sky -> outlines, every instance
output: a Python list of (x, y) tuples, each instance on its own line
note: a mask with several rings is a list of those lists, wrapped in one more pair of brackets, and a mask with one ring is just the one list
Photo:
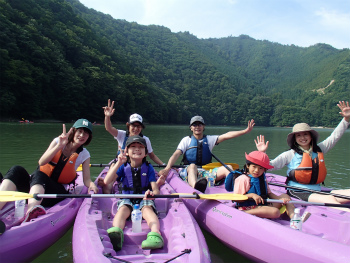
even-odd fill
[(220, 38), (232, 36), (237, 37), (243, 34), (258, 40), (266, 40), (286, 45), (294, 45), (302, 47), (308, 47), (320, 43), (328, 44), (338, 49), (350, 48), (350, 0), (345, 0), (78, 0), (85, 6), (110, 15), (116, 19), (121, 19), (143, 25), (154, 25), (165, 26), (175, 33), (187, 31), (199, 38)]

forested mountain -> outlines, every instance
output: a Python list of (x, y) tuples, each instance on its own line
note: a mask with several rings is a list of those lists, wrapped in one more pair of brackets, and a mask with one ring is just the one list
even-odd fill
[(51, 119), (68, 121), (82, 117), (95, 121), (103, 121), (103, 108), (109, 98), (116, 101), (116, 112), (112, 120), (125, 122), (129, 114), (139, 112), (149, 123), (166, 123), (187, 124), (192, 115), (201, 114), (208, 124), (245, 125), (250, 118), (254, 118), (258, 125), (289, 126), (301, 121), (320, 126), (334, 126), (340, 119), (336, 105), (339, 100), (350, 100), (350, 49), (339, 50), (325, 44), (319, 44), (306, 48), (256, 40), (245, 35), (216, 39), (199, 39), (188, 32), (174, 33), (162, 26), (145, 26), (117, 19), (85, 7), (77, 0), (0, 0), (0, 116), (2, 120), (26, 118), (31, 119)]

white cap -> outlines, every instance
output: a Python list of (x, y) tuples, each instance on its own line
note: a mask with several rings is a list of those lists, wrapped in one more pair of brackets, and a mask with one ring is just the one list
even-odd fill
[(142, 116), (136, 113), (135, 113), (131, 115), (130, 115), (129, 119), (129, 123), (131, 124), (135, 122), (139, 122), (142, 126), (144, 126), (143, 123), (143, 118), (141, 117)]

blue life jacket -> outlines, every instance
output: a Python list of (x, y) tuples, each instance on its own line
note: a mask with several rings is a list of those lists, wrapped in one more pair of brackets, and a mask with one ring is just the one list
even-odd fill
[(189, 147), (186, 151), (183, 157), (182, 163), (186, 165), (188, 164), (192, 164), (193, 163), (197, 165), (205, 165), (209, 163), (211, 163), (212, 157), (211, 150), (210, 152), (208, 141), (206, 135), (204, 135), (204, 136), (201, 140), (197, 140), (194, 136), (190, 136), (191, 138), (190, 146)]
[[(254, 177), (250, 174), (248, 175), (250, 178), (250, 188), (247, 192), (246, 194), (250, 193), (254, 193), (260, 196), (264, 199), (268, 198), (267, 189), (267, 184), (265, 174), (264, 172), (263, 175), (259, 176), (258, 178)], [(237, 203), (238, 208), (239, 207), (246, 206), (252, 206), (256, 205), (256, 202), (253, 200), (249, 200), (245, 201)], [(262, 205), (264, 204), (259, 204)]]
[(118, 177), (117, 180), (122, 183), (122, 189), (121, 189), (123, 194), (143, 194), (149, 189), (151, 189), (150, 183), (148, 177), (148, 171), (149, 167), (147, 162), (144, 162), (141, 166), (141, 167), (137, 169), (131, 167), (130, 163), (128, 163), (124, 164), (124, 176)]

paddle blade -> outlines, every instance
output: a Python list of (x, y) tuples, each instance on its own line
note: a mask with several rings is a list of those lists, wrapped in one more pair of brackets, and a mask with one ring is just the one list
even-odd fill
[[(202, 166), (203, 169), (208, 170), (218, 167), (223, 166), (220, 162), (212, 162), (214, 163), (210, 163), (206, 165)], [(235, 163), (224, 163), (227, 165), (231, 165), (233, 170), (235, 170), (239, 168), (239, 165)]]
[(200, 199), (220, 200), (224, 200), (239, 201), (243, 201), (248, 199), (248, 197), (244, 195), (239, 194), (227, 193), (221, 193), (217, 194), (199, 194)]
[(33, 198), (33, 195), (25, 193), (14, 191), (0, 191), (0, 201), (2, 202), (6, 202), (20, 200), (26, 199)]

